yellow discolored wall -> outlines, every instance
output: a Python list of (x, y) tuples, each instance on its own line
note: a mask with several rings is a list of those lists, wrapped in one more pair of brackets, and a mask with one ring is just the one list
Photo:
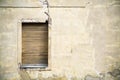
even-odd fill
[[(50, 36), (49, 38), (50, 42), (51, 42), (49, 47), (50, 51), (50, 70), (48, 71), (31, 70), (29, 69), (25, 71), (29, 74), (29, 75), (31, 79), (38, 80), (102, 80), (120, 80), (120, 24), (120, 1), (118, 0), (108, 0), (104, 1), (100, 0), (59, 0), (60, 1), (54, 0), (48, 0), (49, 4), (49, 14), (51, 19), (51, 23), (49, 29)], [(35, 1), (29, 0), (8, 0), (10, 1), (5, 0), (1, 0), (0, 3), (0, 59), (0, 80), (20, 80), (21, 78), (20, 74), (19, 73), (20, 69), (19, 68), (19, 62), (21, 62), (21, 22), (25, 20), (32, 20), (44, 22), (48, 19), (48, 17), (44, 12), (48, 11), (47, 10), (42, 3), (38, 0), (33, 0)]]

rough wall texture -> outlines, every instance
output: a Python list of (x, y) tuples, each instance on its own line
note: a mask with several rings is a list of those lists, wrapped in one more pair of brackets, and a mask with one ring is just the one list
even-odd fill
[[(58, 0), (49, 0), (50, 7), (49, 9), (49, 13), (51, 17), (52, 21), (52, 25), (50, 26), (51, 54), (51, 71), (41, 71), (27, 70), (28, 73), (32, 79), (39, 80), (120, 80), (120, 1), (118, 0), (105, 0), (107, 1), (99, 0)], [(21, 39), (20, 35), (21, 31), (19, 27), (21, 27), (19, 21), (24, 18), (25, 19), (39, 19), (43, 21), (47, 18), (45, 14), (44, 13), (45, 10), (39, 4), (38, 0), (33, 1), (31, 0), (17, 0), (19, 1), (13, 0), (1, 0), (0, 3), (1, 6), (0, 11), (0, 51), (0, 80), (19, 80), (20, 78), (19, 73), (19, 69), (18, 65), (20, 56), (21, 42), (20, 44)], [(10, 8), (4, 8), (5, 6)], [(25, 7), (27, 8), (22, 8)]]

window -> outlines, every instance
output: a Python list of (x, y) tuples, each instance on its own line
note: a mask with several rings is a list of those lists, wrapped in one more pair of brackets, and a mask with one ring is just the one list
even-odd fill
[(20, 67), (25, 68), (43, 68), (48, 67), (48, 25), (47, 21), (46, 23), (38, 23), (32, 22), (28, 23), (28, 22), (26, 23), (22, 23), (22, 66)]

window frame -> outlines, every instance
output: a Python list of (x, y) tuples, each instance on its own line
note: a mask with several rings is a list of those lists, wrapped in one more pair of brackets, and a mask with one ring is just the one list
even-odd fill
[[(47, 71), (51, 70), (51, 39), (50, 41), (51, 38), (50, 33), (51, 35), (50, 31), (50, 27), (51, 28), (49, 23), (48, 20), (44, 21), (43, 21), (39, 19), (21, 19), (23, 20), (19, 20), (17, 30), (17, 43), (18, 41), (17, 46), (17, 59), (18, 67), (21, 69), (25, 69), (30, 70), (28, 69), (32, 70), (30, 69), (34, 70), (38, 70), (43, 71), (41, 70), (45, 71), (49, 70)], [(43, 66), (39, 67), (36, 66), (32, 67), (25, 67), (27, 68), (23, 67), (22, 62), (22, 23), (46, 23), (47, 21), (48, 25), (48, 66), (45, 68), (41, 67)]]

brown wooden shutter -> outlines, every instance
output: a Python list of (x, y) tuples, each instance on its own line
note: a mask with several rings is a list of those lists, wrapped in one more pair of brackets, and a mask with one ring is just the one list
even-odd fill
[(22, 64), (48, 64), (48, 27), (47, 23), (22, 23)]

